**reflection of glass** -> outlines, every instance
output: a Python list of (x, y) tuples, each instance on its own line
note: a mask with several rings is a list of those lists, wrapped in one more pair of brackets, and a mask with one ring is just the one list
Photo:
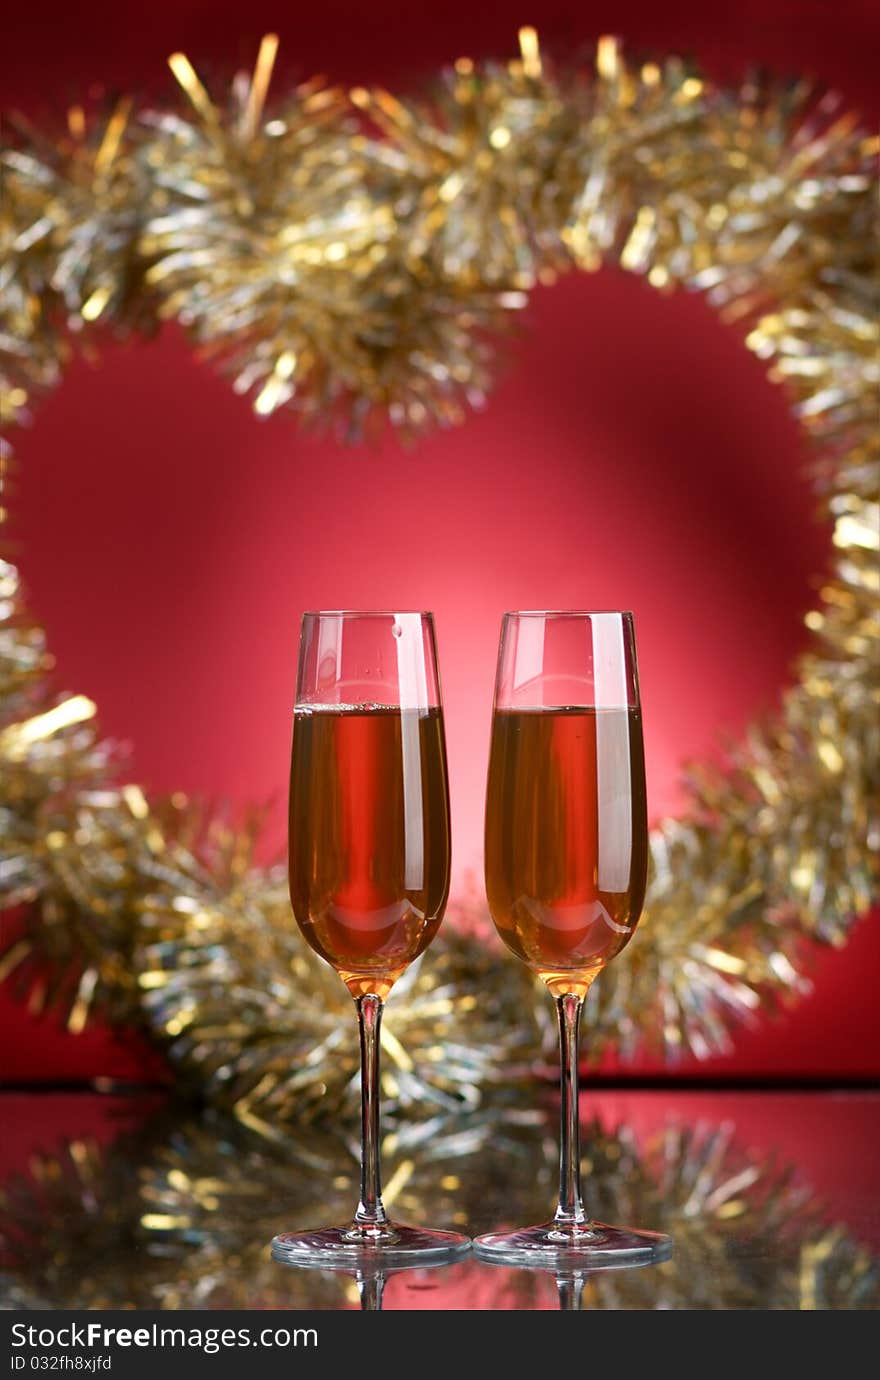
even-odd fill
[(587, 1270), (568, 1270), (566, 1271), (556, 1271), (556, 1289), (559, 1294), (559, 1312), (583, 1312), (583, 1288), (589, 1277)]
[(383, 1003), (394, 983), (434, 937), (445, 909), (449, 886), (450, 838), (445, 746), (432, 616), (424, 613), (331, 613), (305, 614), (301, 633), (291, 770), (289, 848), (290, 895), (295, 918), (310, 946), (336, 969), (357, 1004), (361, 1046), (362, 1136), (361, 1192), (354, 1218), (344, 1226), (286, 1233), (273, 1238), (273, 1255), (286, 1263), (330, 1266), (369, 1259), (398, 1265), (423, 1256), (446, 1258), (469, 1249), (466, 1236), (390, 1223), (382, 1203), (379, 1157), (379, 1042)]
[(556, 1283), (559, 1299), (559, 1311), (583, 1311), (583, 1292), (587, 1277), (585, 1272), (569, 1272), (556, 1272)]
[(604, 1260), (588, 1268), (566, 1268), (560, 1263), (548, 1269), (530, 1260), (525, 1268), (528, 1272), (554, 1276), (559, 1303), (559, 1311), (587, 1311), (591, 1305), (585, 1302), (585, 1290), (589, 1281), (599, 1275), (641, 1268), (646, 1265), (657, 1264), (671, 1257), (671, 1245), (665, 1249), (658, 1248), (653, 1260), (641, 1259), (633, 1255), (625, 1256), (619, 1252), (617, 1259), (612, 1261)]
[(374, 1273), (365, 1270), (357, 1271), (355, 1276), (361, 1305), (361, 1311), (382, 1311), (383, 1305), (384, 1286), (388, 1275), (388, 1271), (378, 1271)]
[(578, 1100), (578, 1033), (583, 1000), (597, 974), (630, 940), (644, 903), (647, 860), (647, 815), (641, 716), (632, 616), (626, 613), (508, 613), (502, 622), (486, 806), (486, 880), (489, 903), (498, 932), (510, 949), (542, 978), (556, 999), (560, 1031), (562, 1110), (559, 1202), (553, 1221), (538, 1226), (479, 1237), (474, 1248), (482, 1258), (517, 1264), (580, 1262), (589, 1265), (649, 1262), (669, 1253), (670, 1239), (655, 1233), (612, 1227), (587, 1219), (580, 1188)]
[[(447, 1263), (441, 1259), (419, 1261), (411, 1265), (392, 1266), (385, 1264), (383, 1260), (371, 1261), (362, 1253), (361, 1258), (356, 1266), (344, 1264), (335, 1264), (331, 1266), (321, 1263), (320, 1268), (324, 1270), (331, 1269), (336, 1273), (350, 1275), (356, 1282), (361, 1311), (383, 1311), (383, 1304), (385, 1285), (390, 1276), (416, 1270), (435, 1269)], [(299, 1264), (304, 1262), (283, 1262)]]
[[(282, 1201), (298, 1215), (316, 1206), (326, 1220), (341, 1220), (358, 1175), (347, 1146), (328, 1128), (298, 1126), (285, 1140), (270, 1139), (223, 1116), (170, 1109), (158, 1115), (156, 1100), (45, 1093), (0, 1096), (0, 1115), (19, 1129), (2, 1144), (3, 1161), (20, 1169), (0, 1180), (0, 1239), (3, 1243), (0, 1305), (22, 1309), (324, 1309), (351, 1306), (342, 1277), (319, 1270), (281, 1270), (264, 1249)], [(608, 1221), (652, 1220), (675, 1237), (675, 1257), (654, 1269), (572, 1271), (586, 1275), (583, 1309), (682, 1310), (876, 1310), (880, 1301), (880, 1257), (876, 1248), (876, 1199), (872, 1153), (876, 1140), (877, 1096), (866, 1092), (849, 1094), (847, 1126), (852, 1152), (842, 1193), (850, 1207), (844, 1220), (826, 1205), (839, 1179), (839, 1103), (832, 1094), (666, 1092), (625, 1094), (635, 1124), (620, 1124), (620, 1093), (596, 1093), (602, 1119), (583, 1128), (595, 1214)], [(399, 1186), (400, 1214), (420, 1222), (429, 1209), (451, 1220), (456, 1211), (487, 1226), (507, 1212), (522, 1221), (537, 1221), (556, 1174), (545, 1121), (530, 1119), (526, 1088), (511, 1117), (490, 1106), (447, 1119), (432, 1117), (414, 1155), (412, 1142), (394, 1148), (389, 1165)], [(468, 1259), (427, 1276), (432, 1286), (417, 1296), (431, 1310), (548, 1308), (557, 1305), (554, 1271), (493, 1268)], [(768, 1154), (768, 1144), (800, 1139), (824, 1180), (810, 1189), (801, 1166)]]

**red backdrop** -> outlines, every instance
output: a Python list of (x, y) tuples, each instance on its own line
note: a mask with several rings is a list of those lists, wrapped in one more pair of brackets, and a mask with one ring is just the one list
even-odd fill
[[(168, 331), (154, 344), (107, 349), (100, 369), (78, 361), (17, 446), (22, 468), (13, 516), (36, 612), (46, 621), (64, 685), (96, 698), (106, 732), (130, 745), (130, 774), (149, 786), (246, 800), (284, 797), (297, 622), (303, 607), (425, 606), (437, 613), (451, 764), (457, 894), (479, 893), (483, 783), (499, 614), (507, 607), (617, 606), (635, 609), (640, 643), (653, 817), (679, 806), (678, 768), (774, 705), (804, 636), (800, 616), (828, 559), (828, 534), (813, 523), (814, 503), (801, 476), (807, 454), (781, 394), (700, 299), (659, 297), (637, 280), (607, 270), (537, 294), (522, 339), (511, 348), (487, 412), (407, 453), (391, 438), (374, 453), (301, 437), (289, 416), (261, 422)], [(306, 6), (220, 0), (163, 0), (130, 12), (100, 2), (81, 10), (46, 3), (6, 21), (8, 44), (18, 59), (6, 85), (8, 100), (38, 117), (97, 83), (173, 95), (164, 57), (178, 47), (209, 71), (251, 61), (263, 31), (282, 34), (281, 79), (322, 71), (341, 81), (382, 81), (404, 89), (455, 56), (503, 55), (513, 49), (518, 24), (535, 22), (549, 51), (569, 56), (607, 30), (621, 33), (632, 50), (689, 52), (716, 76), (731, 77), (751, 62), (832, 82), (869, 116), (877, 113), (872, 56), (880, 26), (865, 4), (746, 0), (726, 14), (697, 3), (445, 4), (417, 17), (404, 0)], [(815, 993), (791, 1012), (737, 1035), (734, 1052), (707, 1065), (712, 1074), (877, 1074), (880, 1066), (873, 988), (880, 948), (880, 927), (866, 920), (845, 950), (817, 959)], [(143, 1066), (139, 1052), (96, 1031), (73, 1040), (27, 1017), (5, 997), (0, 1006), (11, 1078), (135, 1075)]]

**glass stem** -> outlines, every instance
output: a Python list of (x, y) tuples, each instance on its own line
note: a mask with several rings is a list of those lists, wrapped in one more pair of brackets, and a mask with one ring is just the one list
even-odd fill
[(381, 998), (372, 992), (356, 999), (360, 1035), (362, 1122), (360, 1199), (355, 1216), (355, 1223), (360, 1226), (384, 1227), (387, 1220), (382, 1201), (379, 1138), (379, 1044), (383, 1004)]
[(580, 1174), (580, 1149), (578, 1103), (579, 1098), (578, 1069), (579, 1028), (583, 999), (572, 992), (556, 998), (559, 1025), (561, 1066), (561, 1115), (559, 1203), (555, 1215), (556, 1224), (569, 1227), (584, 1225), (587, 1220), (581, 1195)]

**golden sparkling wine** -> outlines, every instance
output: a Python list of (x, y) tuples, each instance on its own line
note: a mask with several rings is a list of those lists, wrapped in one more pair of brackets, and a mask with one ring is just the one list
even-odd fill
[(648, 839), (642, 723), (637, 709), (548, 708), (495, 709), (487, 792), (486, 835), (486, 880), (489, 903), (498, 932), (509, 948), (538, 973), (556, 997), (570, 991), (584, 996), (594, 978), (631, 938), (644, 903)]
[(330, 610), (304, 613), (300, 635), (291, 766), (289, 837), (289, 881), (293, 913), (307, 942), (341, 977), (356, 1002), (360, 1042), (361, 1145), (360, 1191), (354, 1214), (346, 1223), (279, 1232), (272, 1240), (272, 1257), (288, 1265), (342, 1269), (356, 1275), (363, 1297), (377, 1307), (385, 1269), (439, 1263), (467, 1252), (471, 1243), (463, 1234), (389, 1220), (381, 1195), (380, 1055), (383, 1002), (395, 982), (431, 942), (441, 922), (449, 888), (450, 830), (445, 749), (433, 616), (426, 611)]
[(372, 992), (384, 998), (405, 969), (432, 941), (442, 918), (448, 891), (450, 836), (443, 725), (440, 709), (412, 710), (377, 706), (296, 708), (291, 773), (289, 835), (290, 896), (295, 917), (309, 945), (338, 971), (354, 997)]

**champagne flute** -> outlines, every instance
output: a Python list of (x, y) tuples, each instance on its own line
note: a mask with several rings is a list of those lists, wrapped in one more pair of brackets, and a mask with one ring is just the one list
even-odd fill
[(633, 620), (628, 612), (509, 612), (502, 620), (486, 805), (486, 888), (493, 920), (504, 943), (544, 981), (556, 1001), (561, 1045), (561, 1138), (559, 1203), (553, 1220), (540, 1225), (481, 1236), (473, 1243), (477, 1256), (502, 1263), (550, 1267), (631, 1265), (665, 1258), (672, 1246), (667, 1236), (589, 1221), (580, 1188), (578, 1096), (578, 1037), (582, 1003), (595, 977), (632, 937), (644, 902), (648, 844), (644, 755)]
[(361, 1057), (362, 1149), (360, 1199), (352, 1221), (345, 1225), (279, 1234), (271, 1243), (274, 1257), (287, 1263), (325, 1267), (397, 1265), (450, 1258), (469, 1249), (469, 1238), (455, 1233), (415, 1228), (389, 1221), (382, 1202), (379, 1154), (379, 1041), (383, 1005), (396, 980), (435, 937), (447, 902), (450, 871), (450, 829), (445, 744), (432, 614), (416, 612), (316, 612), (303, 616), (294, 720), (289, 813), (289, 881), (293, 914), (308, 944), (338, 972), (354, 1000), (359, 1020)]

